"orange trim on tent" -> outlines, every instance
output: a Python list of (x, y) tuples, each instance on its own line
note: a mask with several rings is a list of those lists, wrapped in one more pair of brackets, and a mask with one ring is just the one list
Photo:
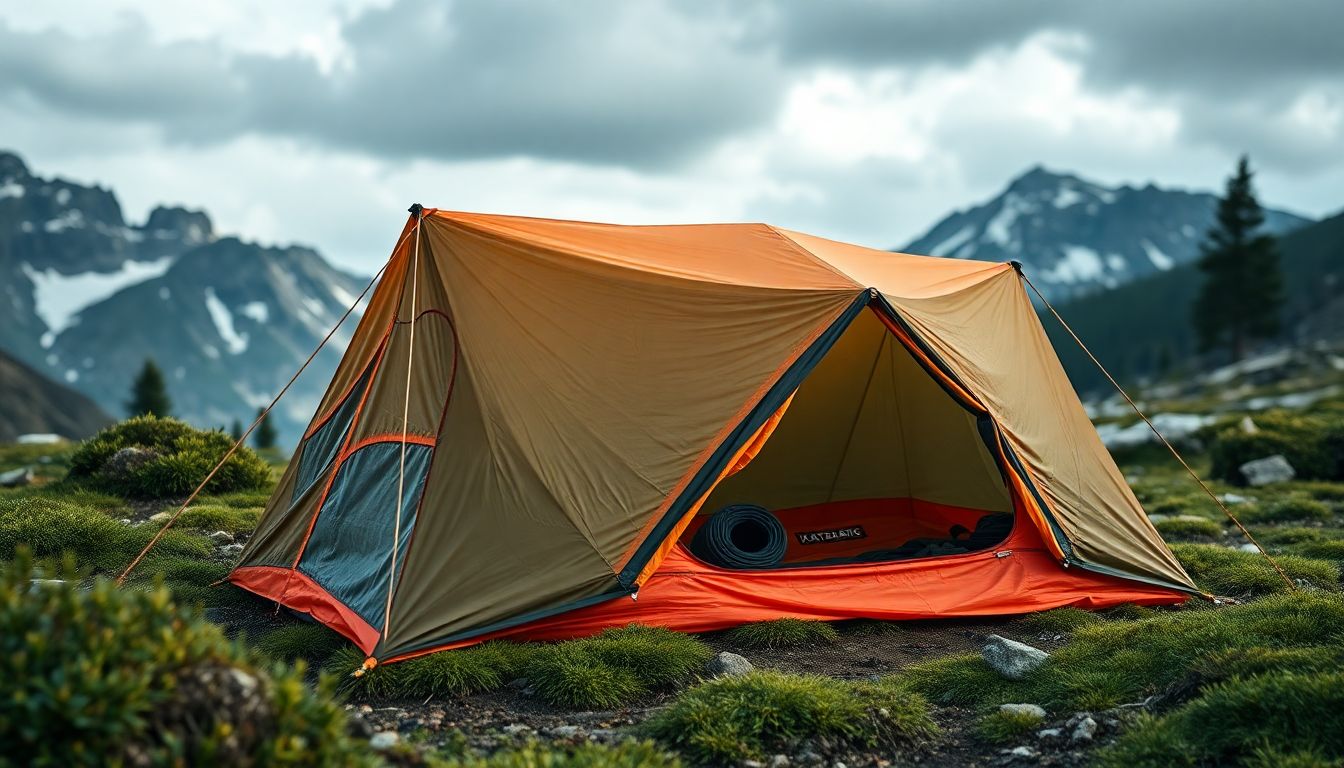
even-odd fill
[(228, 577), (229, 581), (239, 587), (265, 598), (273, 600), (293, 610), (308, 614), (315, 620), (349, 639), (365, 653), (370, 653), (378, 641), (379, 632), (305, 574), (282, 567), (270, 566), (246, 566), (234, 570)]

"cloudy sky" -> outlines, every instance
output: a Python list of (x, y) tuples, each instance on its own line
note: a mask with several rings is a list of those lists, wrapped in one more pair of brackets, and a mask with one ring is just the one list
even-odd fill
[(0, 14), (0, 145), (23, 153), (36, 172), (113, 186), (134, 221), (160, 201), (206, 207), (220, 230), (263, 241), (311, 243), (345, 266), (368, 272), (385, 257), (410, 201), (436, 207), (625, 222), (761, 220), (884, 248), (904, 244), (950, 210), (993, 195), (1013, 176), (1037, 163), (1104, 181), (1216, 188), (1241, 152), (1250, 152), (1265, 201), (1317, 217), (1344, 209), (1344, 4), (1335, 0), (1133, 0), (1121, 3), (826, 0), (814, 2), (614, 0), (434, 2), (399, 0), (221, 0), (211, 3), (76, 0), (59, 3), (6, 3)]

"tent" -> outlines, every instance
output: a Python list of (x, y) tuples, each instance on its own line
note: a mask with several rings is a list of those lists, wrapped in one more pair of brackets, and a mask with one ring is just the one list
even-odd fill
[[(874, 250), (764, 225), (623, 226), (415, 208), (309, 427), (230, 579), (234, 584), (310, 616), (346, 636), (379, 663), (497, 638), (545, 639), (581, 636), (630, 621), (702, 632), (775, 617), (900, 619), (1021, 613), (1058, 607), (1175, 603), (1198, 591), (1151, 524), (1087, 418), (1039, 323), (1015, 265), (925, 257)], [(773, 562), (765, 567), (725, 567), (697, 554), (696, 537), (722, 511), (745, 505), (779, 523)]]

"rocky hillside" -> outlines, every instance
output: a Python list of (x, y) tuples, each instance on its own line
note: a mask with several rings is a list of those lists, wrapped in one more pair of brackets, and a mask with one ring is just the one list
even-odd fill
[[(1051, 301), (1077, 297), (1115, 287), (1144, 276), (1165, 272), (1197, 258), (1199, 244), (1213, 220), (1216, 198), (1213, 194), (1164, 189), (1155, 186), (1110, 188), (1067, 174), (1057, 174), (1037, 166), (1012, 181), (1002, 193), (985, 203), (949, 215), (922, 236), (901, 249), (906, 252), (991, 261), (1018, 260)], [(1266, 210), (1266, 226), (1271, 233), (1282, 233), (1309, 223), (1307, 219), (1282, 211)]]
[[(6, 329), (0, 347), (39, 371), (84, 392), (110, 413), (119, 414), (133, 375), (146, 358), (153, 358), (166, 372), (177, 415), (203, 426), (225, 426), (235, 418), (246, 420), (278, 390), (362, 289), (364, 281), (332, 267), (310, 248), (269, 247), (216, 235), (207, 213), (179, 208), (156, 208), (142, 225), (127, 223), (111, 190), (33, 175), (17, 155), (0, 152), (0, 282), (9, 296), (0, 306), (0, 322)], [(284, 441), (294, 440), (328, 380), (348, 336), (341, 335), (313, 365), (287, 397), (276, 419)]]
[(4, 352), (0, 352), (0, 443), (10, 442), (25, 434), (55, 434), (74, 439), (87, 437), (111, 422), (111, 418), (94, 402), (82, 394), (51, 380)]

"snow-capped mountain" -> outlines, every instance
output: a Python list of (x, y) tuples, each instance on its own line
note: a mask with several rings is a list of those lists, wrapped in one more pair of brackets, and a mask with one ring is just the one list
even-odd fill
[[(0, 152), (0, 281), (7, 295), (0, 305), (0, 346), (43, 373), (89, 395), (110, 414), (121, 415), (135, 372), (151, 357), (165, 372), (177, 415), (203, 426), (227, 426), (234, 418), (246, 422), (283, 385), (359, 293), (366, 282), (332, 267), (310, 248), (268, 247), (216, 235), (206, 213), (178, 208), (156, 208), (142, 226), (128, 225), (111, 190), (33, 176), (17, 156)], [(292, 442), (309, 418), (358, 319), (354, 316), (314, 362), (275, 412), (282, 439)]]
[[(1213, 218), (1217, 199), (1214, 194), (1164, 189), (1155, 186), (1110, 188), (1067, 174), (1056, 174), (1037, 166), (1012, 181), (1004, 192), (988, 202), (947, 216), (922, 236), (900, 250), (913, 253), (991, 261), (1019, 260), (1030, 277), (1051, 300), (1069, 298), (1111, 287), (1194, 260)], [(1266, 228), (1273, 233), (1284, 233), (1311, 221), (1287, 212), (1266, 209)]]

